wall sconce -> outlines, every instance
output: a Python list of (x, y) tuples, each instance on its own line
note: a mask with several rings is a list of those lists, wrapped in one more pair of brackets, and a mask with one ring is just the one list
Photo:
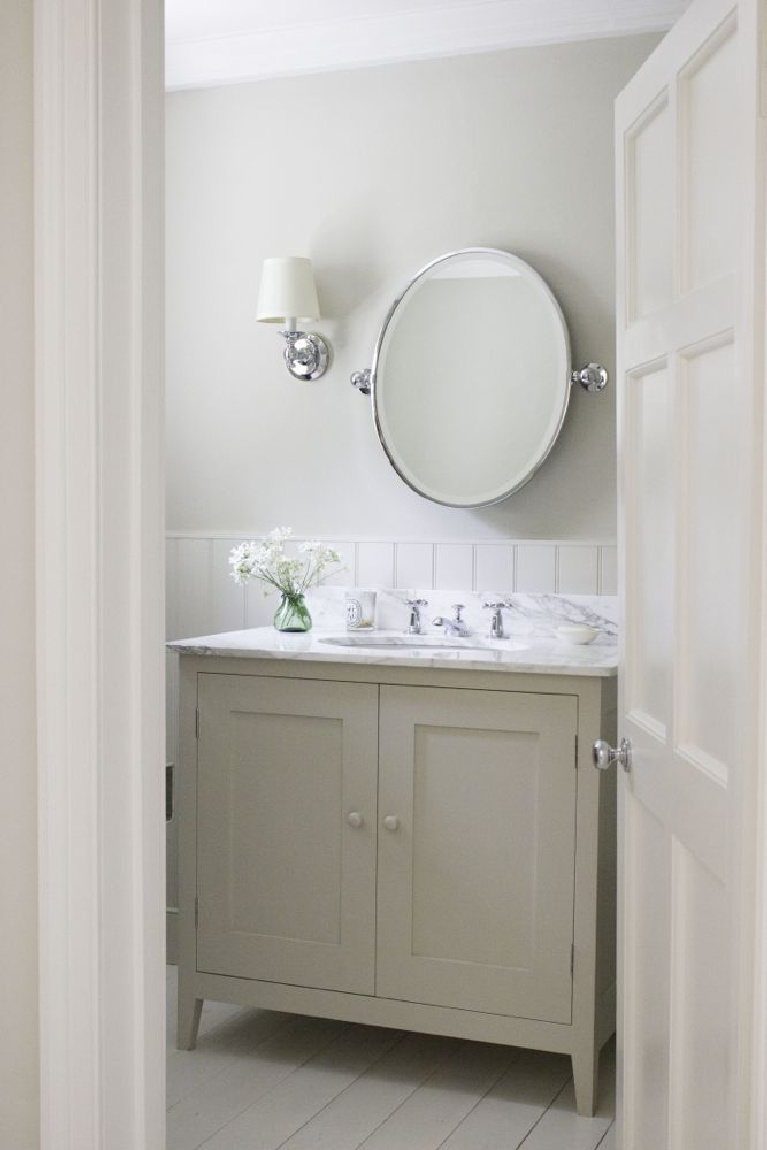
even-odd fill
[(330, 352), (329, 346), (323, 338), (314, 333), (297, 330), (297, 324), (315, 322), (319, 317), (319, 305), (311, 262), (307, 257), (266, 258), (263, 265), (256, 320), (267, 323), (285, 323), (286, 330), (281, 333), (286, 341), (283, 357), (289, 371), (296, 379), (315, 380), (323, 376), (329, 364)]

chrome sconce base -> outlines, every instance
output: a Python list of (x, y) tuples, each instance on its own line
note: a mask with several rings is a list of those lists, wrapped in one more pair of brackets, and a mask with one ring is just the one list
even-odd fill
[[(590, 362), (586, 367), (571, 372), (570, 381), (571, 385), (579, 385), (589, 392), (601, 392), (608, 385), (609, 375), (605, 368), (594, 362)], [(351, 383), (361, 394), (370, 395), (372, 387), (372, 373), (371, 368), (353, 372), (350, 378)]]
[(330, 362), (330, 347), (323, 338), (314, 333), (295, 331), (280, 332), (286, 340), (283, 356), (289, 372), (294, 378), (312, 381), (320, 378), (325, 374)]
[(573, 370), (571, 374), (571, 385), (578, 384), (588, 392), (601, 392), (607, 385), (609, 378), (607, 370), (599, 364), (594, 362), (589, 362), (585, 367), (579, 370)]

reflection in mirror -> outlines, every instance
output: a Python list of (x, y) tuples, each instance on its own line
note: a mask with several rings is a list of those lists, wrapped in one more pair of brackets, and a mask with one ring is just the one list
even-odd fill
[(372, 372), (373, 411), (378, 433), (387, 456), (402, 479), (418, 493), (441, 504), (466, 507), (488, 505), (506, 498), (529, 480), (551, 450), (564, 420), (570, 392), (569, 338), (560, 308), (544, 281), (528, 264), (508, 253), (478, 247), (444, 255), (417, 274), (387, 314), (375, 351)]

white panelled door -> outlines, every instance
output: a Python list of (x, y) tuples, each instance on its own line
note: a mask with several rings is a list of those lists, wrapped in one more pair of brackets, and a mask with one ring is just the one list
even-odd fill
[(621, 731), (633, 743), (632, 769), (621, 773), (621, 1001), (619, 1027), (622, 1058), (621, 1143), (623, 1150), (736, 1150), (749, 1145), (748, 986), (747, 967), (754, 779), (758, 637), (754, 608), (758, 593), (759, 435), (762, 382), (755, 357), (761, 331), (755, 288), (762, 209), (755, 160), (761, 125), (758, 103), (758, 5), (756, 0), (696, 0), (617, 101), (618, 219), (618, 335), (621, 600), (622, 604)]

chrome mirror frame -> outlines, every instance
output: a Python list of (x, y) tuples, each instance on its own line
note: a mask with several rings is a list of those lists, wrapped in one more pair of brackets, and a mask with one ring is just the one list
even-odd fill
[[(418, 495), (440, 505), (468, 509), (495, 505), (505, 500), (528, 483), (547, 459), (561, 432), (568, 409), (571, 386), (578, 382), (588, 391), (602, 390), (607, 381), (607, 371), (598, 364), (590, 364), (582, 371), (572, 371), (571, 364), (569, 332), (559, 303), (546, 282), (533, 267), (512, 253), (491, 247), (468, 247), (446, 253), (429, 262), (416, 273), (395, 299), (387, 311), (374, 348), (371, 368), (353, 372), (350, 383), (363, 394), (370, 395), (375, 430), (388, 462), (402, 481)], [(466, 256), (491, 256), (505, 260), (536, 281), (550, 303), (555, 316), (559, 320), (565, 350), (566, 372), (564, 383), (564, 399), (558, 421), (550, 439), (538, 456), (535, 465), (531, 467), (522, 479), (493, 499), (472, 503), (456, 503), (438, 499), (422, 490), (403, 471), (393, 456), (382, 430), (378, 400), (378, 371), (382, 348), (390, 325), (397, 311), (414, 287), (437, 266), (455, 257)]]

